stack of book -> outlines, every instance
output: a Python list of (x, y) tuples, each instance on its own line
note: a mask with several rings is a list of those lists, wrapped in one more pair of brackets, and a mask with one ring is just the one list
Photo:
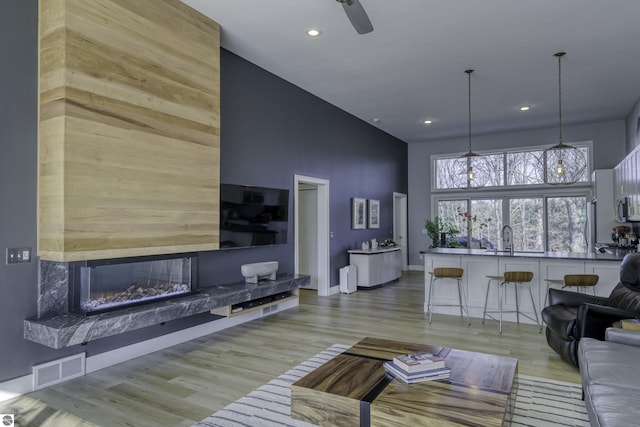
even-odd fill
[(448, 379), (450, 375), (451, 369), (446, 367), (444, 358), (439, 357), (427, 352), (396, 356), (392, 361), (384, 362), (384, 367), (387, 372), (394, 377), (408, 384), (426, 381)]

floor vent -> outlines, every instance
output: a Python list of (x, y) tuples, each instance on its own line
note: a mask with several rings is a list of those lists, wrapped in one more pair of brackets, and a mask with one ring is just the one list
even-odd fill
[(38, 365), (33, 366), (33, 389), (37, 390), (59, 383), (81, 376), (85, 375), (85, 353), (80, 353), (75, 355)]
[(263, 315), (278, 311), (278, 304), (275, 304), (268, 307), (263, 308)]

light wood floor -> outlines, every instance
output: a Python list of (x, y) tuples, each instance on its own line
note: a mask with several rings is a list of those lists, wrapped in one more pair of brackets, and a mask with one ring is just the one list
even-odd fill
[(534, 325), (505, 323), (502, 336), (498, 334), (497, 322), (488, 320), (483, 326), (480, 319), (473, 319), (470, 327), (458, 317), (435, 314), (431, 326), (423, 312), (424, 290), (422, 272), (408, 272), (395, 284), (374, 290), (318, 298), (313, 291), (302, 290), (300, 307), (288, 310), (92, 373), (84, 377), (0, 403), (0, 413), (15, 413), (18, 426), (134, 426), (138, 427), (189, 426), (202, 419), (334, 343), (353, 344), (366, 336), (428, 343), (519, 358), (519, 373), (580, 383), (578, 370), (563, 362), (547, 345), (544, 337)]

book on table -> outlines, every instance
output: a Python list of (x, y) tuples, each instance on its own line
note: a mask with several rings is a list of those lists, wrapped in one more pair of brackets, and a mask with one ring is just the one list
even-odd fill
[(625, 319), (621, 320), (621, 325), (622, 329), (635, 330), (640, 330), (640, 320), (636, 319)]
[(431, 369), (437, 369), (445, 367), (445, 359), (428, 352), (417, 353), (395, 356), (392, 362), (399, 368), (407, 372), (414, 372), (423, 371)]
[(383, 365), (387, 373), (396, 378), (408, 384), (420, 382), (447, 379), (450, 377), (451, 368), (443, 367), (414, 372), (409, 373), (396, 366), (393, 362), (387, 360)]

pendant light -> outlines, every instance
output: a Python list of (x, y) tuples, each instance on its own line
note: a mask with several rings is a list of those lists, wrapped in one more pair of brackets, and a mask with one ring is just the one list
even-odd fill
[(465, 171), (467, 188), (479, 188), (484, 186), (485, 177), (484, 174), (477, 174), (473, 168), (474, 158), (478, 157), (480, 156), (472, 151), (471, 140), (471, 75), (474, 71), (472, 68), (464, 71), (468, 77), (468, 152), (461, 157), (465, 163), (466, 173)]
[(558, 58), (558, 100), (559, 122), (559, 133), (558, 144), (546, 149), (543, 154), (544, 182), (551, 185), (566, 185), (578, 182), (584, 175), (586, 168), (586, 160), (584, 155), (578, 148), (564, 144), (562, 136), (562, 101), (561, 78), (561, 58), (567, 53), (563, 52), (558, 52), (553, 55)]

